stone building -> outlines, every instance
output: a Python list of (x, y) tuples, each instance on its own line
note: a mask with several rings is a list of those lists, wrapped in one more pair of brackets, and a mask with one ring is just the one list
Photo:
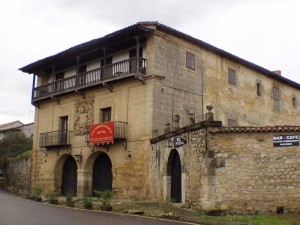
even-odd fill
[[(214, 106), (215, 120), (223, 121), (223, 126), (266, 126), (299, 124), (298, 100), (300, 93), (300, 85), (282, 76), (277, 72), (270, 71), (174, 29), (156, 22), (140, 22), (107, 35), (70, 48), (55, 55), (39, 60), (19, 69), (33, 75), (32, 104), (36, 106), (35, 117), (35, 126), (32, 169), (32, 186), (39, 186), (46, 192), (50, 190), (59, 190), (64, 194), (71, 191), (78, 195), (90, 194), (95, 189), (109, 189), (114, 191), (117, 198), (127, 198), (153, 199), (170, 195), (169, 189), (161, 189), (161, 175), (155, 167), (154, 159), (158, 152), (154, 151), (149, 139), (190, 124), (204, 121), (204, 106), (211, 102)], [(181, 192), (177, 202), (188, 202), (189, 197), (182, 196), (186, 192)], [(172, 152), (170, 161), (179, 162), (181, 156)]]

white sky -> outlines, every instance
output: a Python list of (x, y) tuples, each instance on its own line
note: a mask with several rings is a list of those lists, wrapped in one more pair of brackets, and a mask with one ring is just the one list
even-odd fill
[(9, 0), (1, 3), (0, 10), (0, 104), (0, 124), (18, 120), (24, 123), (32, 122), (34, 109), (31, 105), (32, 75), (21, 73), (18, 69), (28, 64), (57, 53), (75, 45), (97, 38), (141, 21), (156, 21), (176, 29), (256, 64), (270, 70), (281, 70), (284, 77), (300, 83), (300, 70), (298, 53), (300, 52), (300, 1), (296, 0), (149, 0), (86, 0), (82, 1), (70, 0)]

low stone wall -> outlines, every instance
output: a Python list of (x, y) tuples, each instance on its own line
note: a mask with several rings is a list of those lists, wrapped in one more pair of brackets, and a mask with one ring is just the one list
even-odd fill
[[(172, 151), (176, 150), (180, 156), (181, 166), (182, 202), (188, 207), (199, 209), (214, 213), (219, 213), (223, 212), (239, 214), (265, 214), (288, 213), (300, 213), (300, 146), (278, 147), (273, 147), (273, 137), (277, 135), (295, 135), (299, 137), (300, 128), (282, 129), (276, 126), (272, 129), (251, 128), (236, 128), (212, 127), (203, 125), (194, 130), (173, 132), (151, 139), (152, 151), (150, 174), (155, 174), (150, 179), (151, 198), (170, 197), (170, 178), (168, 174), (168, 168), (171, 161)], [(175, 149), (167, 143), (175, 136), (179, 136), (188, 140), (187, 144)]]
[(266, 213), (300, 213), (300, 150), (299, 146), (281, 147), (273, 147), (273, 137), (276, 135), (296, 134), (288, 132), (273, 132), (259, 133), (255, 132), (251, 133), (246, 133), (220, 133), (208, 136), (208, 148), (212, 156), (209, 160), (208, 168), (212, 171), (202, 179), (206, 184), (208, 192), (203, 192), (203, 196), (200, 200), (201, 205), (204, 201), (211, 207), (216, 209), (230, 211), (236, 213), (245, 213), (249, 214)]
[(15, 192), (17, 192), (21, 194), (26, 194), (30, 192), (31, 188), (31, 165), (32, 161), (31, 156), (26, 156), (24, 157), (9, 159), (8, 161), (5, 168), (5, 186), (9, 189)]

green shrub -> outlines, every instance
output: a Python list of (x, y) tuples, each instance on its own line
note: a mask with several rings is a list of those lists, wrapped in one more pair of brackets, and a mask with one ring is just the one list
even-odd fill
[(58, 197), (60, 194), (58, 192), (54, 191), (52, 192), (47, 193), (46, 198), (47, 196), (48, 202), (48, 203), (57, 205), (58, 203)]
[(73, 193), (72, 192), (68, 192), (66, 196), (66, 205), (70, 207), (74, 207), (73, 197)]
[(92, 198), (91, 196), (85, 196), (83, 199), (83, 207), (84, 209), (88, 209), (92, 210), (93, 207)]
[(32, 200), (38, 201), (42, 201), (41, 200), (42, 189), (38, 187), (33, 187), (35, 188), (32, 188), (30, 196)]
[(171, 210), (172, 206), (172, 205), (174, 202), (174, 200), (168, 197), (164, 198), (162, 198), (158, 200), (158, 203), (160, 207), (163, 212), (169, 212)]
[(96, 195), (99, 201), (101, 202), (102, 206), (100, 206), (101, 210), (110, 211), (112, 210), (111, 201), (111, 200), (113, 196), (113, 192), (109, 190), (102, 190), (104, 191), (98, 190), (94, 190), (94, 192)]

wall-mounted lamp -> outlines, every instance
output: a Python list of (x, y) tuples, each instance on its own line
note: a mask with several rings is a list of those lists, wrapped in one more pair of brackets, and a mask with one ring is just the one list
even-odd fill
[(127, 157), (127, 159), (131, 160), (132, 156), (130, 152), (128, 152)]
[(81, 163), (82, 157), (82, 148), (80, 154), (75, 154), (74, 156), (77, 163)]
[(171, 138), (167, 140), (166, 143), (166, 147), (173, 148), (173, 140)]

